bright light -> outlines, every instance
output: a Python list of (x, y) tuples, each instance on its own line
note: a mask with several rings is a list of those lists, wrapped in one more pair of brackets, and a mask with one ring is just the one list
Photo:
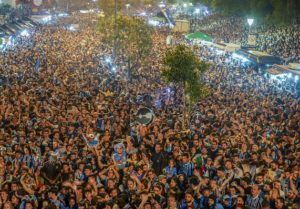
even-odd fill
[(149, 19), (148, 24), (154, 26), (158, 26), (159, 25), (159, 21), (154, 20), (150, 20)]
[(225, 53), (224, 52), (224, 51), (216, 49), (216, 54), (220, 55)]
[(142, 16), (146, 16), (146, 12), (141, 12), (140, 15)]
[(296, 83), (299, 79), (299, 76), (297, 74), (295, 77), (295, 81)]
[(116, 72), (116, 67), (112, 67), (112, 71), (115, 72)]
[(239, 55), (240, 54), (233, 53), (232, 56), (235, 60), (236, 59), (243, 61), (241, 62), (248, 62), (249, 60), (243, 56)]
[(29, 32), (27, 30), (23, 30), (20, 34), (22, 36), (29, 36)]
[(165, 7), (165, 4), (164, 3), (160, 3), (159, 6), (160, 8)]
[(52, 17), (53, 16), (49, 15), (45, 17), (41, 20), (45, 23), (46, 23), (50, 21), (51, 21)]
[(130, 7), (130, 4), (127, 4), (125, 5), (127, 9)]
[(69, 25), (69, 30), (72, 31), (76, 31), (75, 27), (72, 25), (70, 27)]
[(199, 14), (200, 13), (200, 9), (198, 8), (196, 8), (194, 13)]
[(254, 21), (254, 19), (250, 18), (248, 18), (247, 21), (250, 27), (251, 25), (252, 27), (252, 25)]
[(183, 7), (186, 8), (187, 6), (186, 2), (185, 4), (184, 2)]
[(287, 77), (290, 78), (292, 77), (292, 73), (288, 73)]
[(57, 15), (60, 17), (65, 17), (69, 15), (66, 13), (61, 13)]
[(108, 56), (105, 60), (106, 63), (111, 63), (111, 60)]
[(87, 10), (80, 10), (80, 13), (85, 14), (90, 12)]

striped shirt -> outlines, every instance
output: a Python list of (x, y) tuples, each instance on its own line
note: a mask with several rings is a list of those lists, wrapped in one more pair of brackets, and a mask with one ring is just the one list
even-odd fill
[(182, 173), (184, 174), (188, 177), (192, 176), (193, 174), (194, 168), (194, 164), (192, 162), (188, 162), (190, 163), (182, 164), (180, 166), (180, 172), (178, 173)]
[(250, 195), (247, 195), (246, 200), (246, 207), (253, 209), (260, 209), (262, 208), (262, 204), (263, 200), (260, 196), (258, 196), (254, 198)]

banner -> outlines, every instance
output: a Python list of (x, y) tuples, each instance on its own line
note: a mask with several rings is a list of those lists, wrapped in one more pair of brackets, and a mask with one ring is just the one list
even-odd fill
[(41, 67), (41, 62), (39, 58), (38, 58), (35, 64), (35, 71), (38, 72), (39, 72), (39, 71)]

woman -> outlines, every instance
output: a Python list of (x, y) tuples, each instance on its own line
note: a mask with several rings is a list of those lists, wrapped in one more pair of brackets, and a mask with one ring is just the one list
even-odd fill
[(15, 192), (11, 197), (11, 202), (13, 206), (14, 209), (19, 209), (19, 205), (21, 201), (20, 200), (16, 195)]

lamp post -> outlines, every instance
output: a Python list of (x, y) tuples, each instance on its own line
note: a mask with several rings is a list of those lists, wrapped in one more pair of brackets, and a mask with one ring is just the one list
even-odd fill
[(116, 52), (117, 32), (118, 32), (117, 29), (117, 0), (115, 0), (115, 7), (114, 20), (114, 24), (115, 24), (114, 28), (115, 32), (114, 30), (115, 36), (114, 40), (113, 53), (113, 59), (115, 62), (116, 56)]
[(124, 5), (126, 6), (126, 10), (128, 16), (129, 13), (129, 9), (131, 5), (129, 4)]
[(248, 18), (247, 20), (249, 27), (249, 35), (251, 31), (251, 27), (254, 21), (254, 19), (252, 18)]

